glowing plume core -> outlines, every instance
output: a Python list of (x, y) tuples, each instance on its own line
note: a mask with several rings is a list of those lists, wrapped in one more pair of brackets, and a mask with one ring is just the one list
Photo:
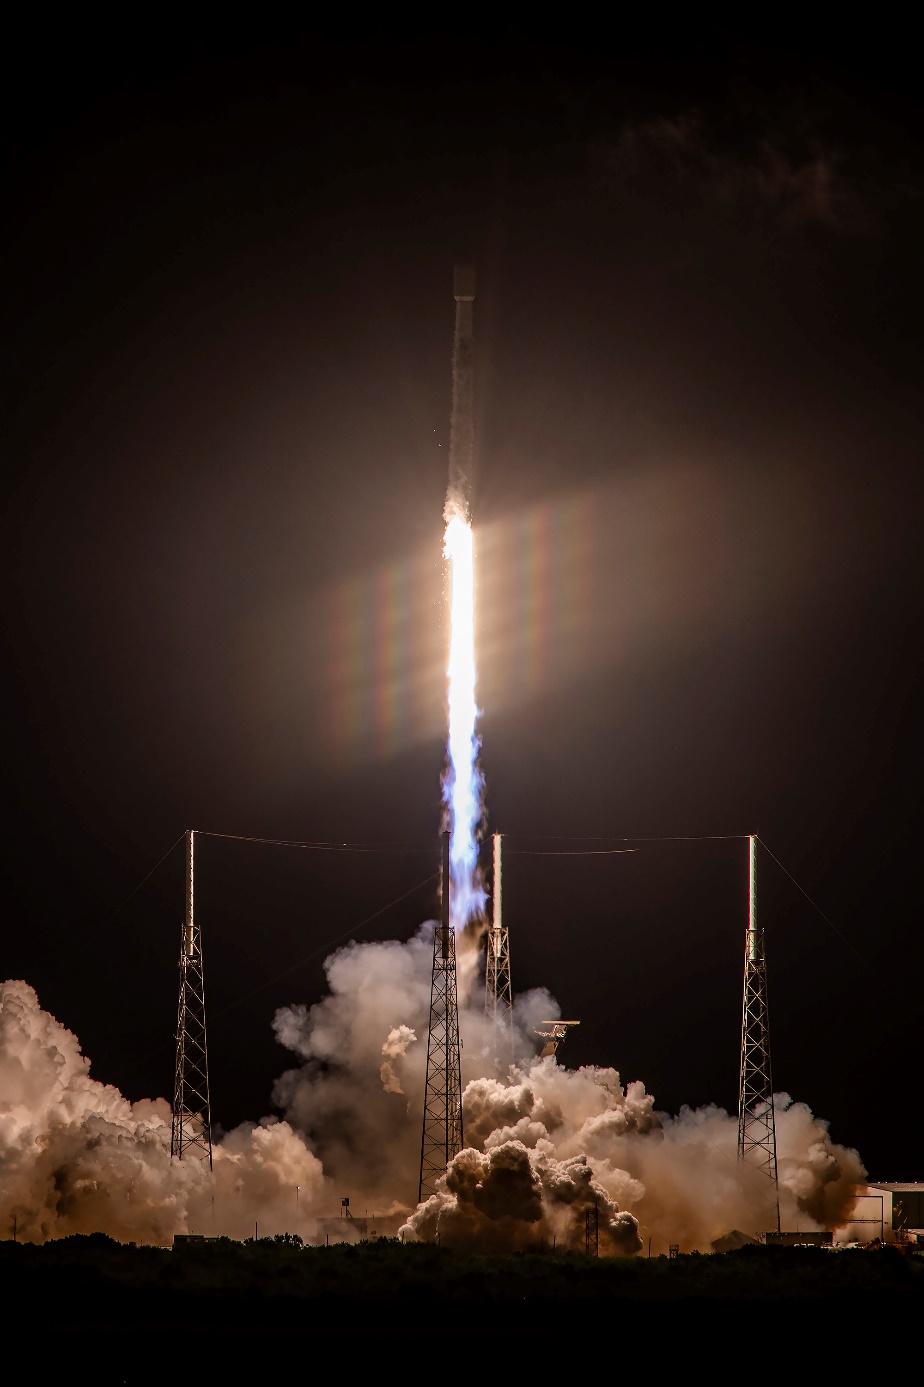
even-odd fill
[(474, 645), (474, 560), (472, 528), (466, 519), (458, 513), (449, 516), (444, 537), (444, 555), (450, 566), (451, 599), (450, 603), (451, 625), (448, 675), (448, 766), (443, 783), (443, 796), (448, 812), (450, 838), (451, 922), (458, 929), (483, 911), (485, 896), (477, 866), (477, 829), (481, 816), (482, 775), (477, 765), (479, 742), (477, 734), (476, 671)]

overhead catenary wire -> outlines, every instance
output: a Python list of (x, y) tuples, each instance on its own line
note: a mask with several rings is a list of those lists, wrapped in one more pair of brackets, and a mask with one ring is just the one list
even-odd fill
[(327, 852), (350, 852), (434, 854), (438, 851), (432, 844), (428, 845), (380, 842), (374, 843), (327, 840), (287, 840), (275, 838), (226, 833), (207, 830), (196, 830), (198, 836), (226, 840)]
[(126, 907), (181, 843), (185, 841), (187, 835), (185, 830), (180, 836), (136, 885), (120, 904), (92, 934), (87, 937), (87, 942), (92, 942), (114, 922)]
[(439, 878), (440, 872), (434, 872), (341, 934), (320, 945), (283, 970), (266, 979), (248, 992), (240, 996), (212, 1015), (212, 1020), (225, 1015), (269, 986), (287, 976), (320, 954), (353, 936), (393, 907), (407, 899), (425, 886)]
[(512, 835), (504, 833), (505, 842), (512, 836), (526, 841), (539, 842), (545, 841), (554, 842), (605, 842), (638, 843), (727, 841), (748, 839), (751, 835), (743, 833), (723, 834), (637, 836), (639, 835), (584, 835), (580, 834), (560, 835), (518, 834)]
[[(637, 848), (518, 848), (512, 845), (515, 841), (533, 842), (649, 844), (693, 842), (741, 841), (752, 835), (736, 833), (729, 834), (624, 836), (606, 835), (505, 835), (505, 852), (513, 855), (581, 857), (623, 855), (636, 852)], [(326, 852), (435, 854), (436, 847), (396, 842), (357, 842), (326, 840), (295, 840), (227, 833), (210, 830), (196, 830), (202, 837)], [(438, 872), (430, 875), (340, 935), (326, 942), (214, 1014), (215, 1019), (237, 1006), (360, 930), (439, 876)], [(868, 961), (800, 883), (762, 838), (755, 835), (757, 841), (820, 917), (865, 967), (875, 974)], [(185, 830), (150, 869), (91, 937), (95, 939), (114, 921), (186, 838)]]
[(554, 835), (504, 834), (505, 852), (514, 855), (547, 856), (601, 856), (630, 854), (639, 852), (638, 847), (588, 848), (538, 848), (509, 846), (517, 840), (532, 843), (551, 842), (574, 843), (591, 843), (652, 844), (682, 842), (739, 841), (750, 836), (745, 834), (640, 836), (592, 835)]
[[(591, 856), (616, 855), (639, 851), (634, 848), (615, 848), (611, 849), (589, 848), (554, 849), (520, 848), (510, 845), (517, 837), (530, 842), (552, 841), (565, 842), (611, 842), (645, 844), (690, 842), (743, 841), (752, 835), (737, 833), (733, 834), (675, 835), (635, 837), (615, 837), (608, 835), (546, 835), (504, 835), (506, 854), (538, 856)], [(770, 848), (764, 840), (757, 835), (753, 835), (760, 847), (767, 853), (821, 918), (867, 969), (871, 967), (867, 959), (838, 927)]]
[[(302, 841), (224, 833), (207, 830), (195, 830), (198, 836), (261, 844), (330, 852), (374, 853), (425, 855), (437, 855), (438, 849), (432, 845), (393, 843), (358, 843), (327, 841)], [(104, 921), (87, 937), (87, 942), (93, 942), (120, 916), (122, 912), (172, 854), (186, 839), (189, 830), (185, 830), (155, 863)]]
[[(726, 834), (625, 836), (607, 835), (552, 835), (504, 834), (505, 853), (511, 855), (548, 856), (600, 856), (623, 855), (637, 852), (638, 848), (530, 848), (512, 846), (516, 841), (529, 842), (650, 844), (692, 842), (740, 841), (749, 838), (749, 834)], [(395, 842), (357, 842), (330, 840), (295, 840), (221, 832), (213, 830), (195, 830), (199, 836), (225, 840), (326, 852), (437, 855), (436, 845)], [(821, 918), (866, 968), (872, 968), (867, 959), (818, 904), (761, 837), (754, 835), (756, 840)], [(89, 938), (93, 940), (109, 927), (186, 838), (184, 831)]]
[(586, 857), (591, 856), (605, 856), (634, 854), (639, 850), (632, 848), (573, 850), (566, 849), (560, 850), (537, 850), (510, 848), (506, 850), (509, 855), (523, 855), (547, 857), (574, 856)]
[[(247, 992), (239, 995), (218, 1011), (210, 1013), (210, 1022), (224, 1016), (276, 982), (289, 975), (320, 954), (353, 936), (396, 905), (407, 899), (439, 877), (440, 873), (436, 871), (417, 883), (406, 891), (339, 935), (323, 943), (283, 970), (266, 979)], [(170, 1042), (165, 1042), (142, 1055), (133, 1057), (135, 1063), (141, 1063), (166, 1049)]]

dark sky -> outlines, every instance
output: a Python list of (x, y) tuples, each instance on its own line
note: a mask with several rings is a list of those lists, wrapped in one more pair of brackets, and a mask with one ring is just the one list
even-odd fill
[[(760, 834), (839, 928), (835, 934), (766, 857), (761, 866), (761, 914), (768, 928), (775, 1084), (809, 1103), (882, 1179), (921, 1178), (917, 711), (921, 697), (919, 525), (922, 185), (917, 71), (901, 34), (750, 33), (689, 25), (665, 35), (490, 32), (344, 35), (21, 31), (11, 36), (4, 111), (3, 376), (7, 841), (3, 975), (24, 976), (83, 1043), (98, 1076), (133, 1096), (168, 1092), (182, 886), (178, 851), (113, 922), (112, 913), (186, 826), (250, 835), (395, 843), (395, 851), (337, 858), (213, 840), (203, 844), (199, 904), (206, 939), (214, 1114), (225, 1125), (269, 1112), (271, 1080), (287, 1062), (268, 1027), (276, 1005), (320, 996), (324, 945), (427, 876), (435, 865), (442, 727), (440, 538), (448, 424), (453, 259), (477, 263), (480, 692), (490, 827), (510, 834), (506, 894), (516, 988), (546, 983), (580, 1025), (562, 1056), (645, 1079), (661, 1106), (736, 1101), (746, 857), (742, 842), (642, 846), (631, 858), (526, 856), (586, 836)], [(382, 916), (362, 937), (405, 937), (433, 910), (432, 886)], [(252, 996), (250, 991), (314, 952), (314, 959)]]

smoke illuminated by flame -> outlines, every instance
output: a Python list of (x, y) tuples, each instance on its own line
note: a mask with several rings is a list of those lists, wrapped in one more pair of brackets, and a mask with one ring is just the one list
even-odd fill
[(472, 527), (461, 513), (449, 515), (444, 538), (444, 556), (450, 564), (451, 602), (451, 626), (448, 674), (448, 766), (443, 783), (443, 797), (447, 808), (450, 834), (451, 920), (456, 929), (483, 912), (485, 897), (477, 867), (477, 830), (481, 817), (481, 796), (483, 777), (477, 765), (479, 742), (477, 734), (476, 671), (474, 645), (474, 555)]

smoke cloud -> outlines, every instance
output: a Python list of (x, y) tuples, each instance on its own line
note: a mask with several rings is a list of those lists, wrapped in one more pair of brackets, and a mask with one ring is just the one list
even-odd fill
[(0, 983), (0, 1225), (9, 1237), (15, 1220), (18, 1238), (33, 1241), (99, 1231), (121, 1240), (168, 1244), (178, 1231), (248, 1236), (258, 1219), (265, 1233), (292, 1229), (296, 1184), (305, 1208), (325, 1203), (326, 1189), (320, 1162), (288, 1122), (236, 1129), (214, 1148), (214, 1172), (210, 1174), (206, 1160), (192, 1156), (176, 1162), (170, 1159), (171, 1110), (164, 1098), (131, 1103), (115, 1088), (92, 1079), (76, 1037), (40, 1007), (34, 990), (21, 980)]
[[(293, 1127), (303, 1133), (328, 1170), (382, 1212), (408, 1211), (402, 1235), (471, 1246), (518, 1248), (556, 1239), (559, 1246), (583, 1246), (585, 1208), (597, 1207), (601, 1251), (630, 1252), (651, 1237), (653, 1251), (666, 1251), (670, 1243), (704, 1251), (733, 1227), (755, 1234), (775, 1226), (776, 1212), (767, 1178), (737, 1161), (737, 1119), (717, 1107), (661, 1115), (641, 1080), (624, 1084), (616, 1070), (598, 1066), (569, 1071), (553, 1058), (537, 1059), (536, 1023), (561, 1015), (557, 1004), (543, 988), (517, 997), (510, 1027), (495, 1031), (484, 1017), (475, 931), (458, 935), (464, 1133), (467, 1147), (450, 1166), (441, 1192), (415, 1209), (426, 1045), (389, 1045), (395, 1088), (383, 1084), (381, 1053), (401, 1025), (425, 1038), (428, 1021), (433, 924), (408, 943), (350, 944), (327, 961), (329, 995), (314, 1007), (285, 1009), (276, 1016), (276, 1035), (305, 1062), (279, 1079), (273, 1097)], [(846, 1220), (865, 1169), (856, 1153), (831, 1141), (827, 1125), (783, 1093), (775, 1100), (782, 1226), (831, 1229)]]
[[(40, 1007), (32, 987), (17, 981), (0, 984), (0, 1221), (9, 1234), (15, 1217), (18, 1236), (36, 1241), (97, 1230), (123, 1240), (168, 1244), (176, 1232), (226, 1233), (233, 1236), (290, 1231), (313, 1237), (318, 1216), (332, 1214), (346, 1192), (355, 1206), (392, 1219), (404, 1237), (497, 1251), (537, 1246), (583, 1248), (586, 1210), (596, 1209), (600, 1254), (631, 1254), (651, 1240), (653, 1253), (666, 1251), (669, 1243), (704, 1251), (733, 1228), (754, 1235), (776, 1225), (769, 1181), (737, 1161), (737, 1120), (717, 1107), (661, 1114), (641, 1081), (623, 1082), (616, 1069), (590, 1066), (571, 1072), (554, 1058), (537, 1059), (536, 1023), (560, 1015), (554, 1000), (543, 989), (517, 997), (510, 1025), (494, 1029), (484, 1016), (475, 931), (458, 935), (465, 1149), (452, 1161), (436, 1196), (416, 1206), (422, 1110), (433, 935), (432, 921), (408, 942), (352, 943), (327, 959), (328, 994), (315, 1005), (282, 1008), (274, 1020), (275, 1033), (297, 1062), (276, 1081), (273, 1098), (284, 1119), (238, 1128), (215, 1145), (213, 1174), (196, 1156), (170, 1161), (170, 1107), (164, 1099), (129, 1101), (113, 1087), (94, 1080), (75, 1036)], [(782, 1225), (791, 1228), (834, 1228), (847, 1223), (864, 1170), (857, 1153), (837, 1144), (809, 1108), (781, 1093), (776, 1110)]]
[(389, 1057), (380, 1067), (380, 1076), (385, 1092), (404, 1093), (400, 1080), (390, 1060), (405, 1056), (409, 1044), (417, 1039), (415, 1032), (409, 1027), (403, 1024), (391, 1029), (382, 1047), (382, 1053)]
[(733, 212), (739, 221), (762, 215), (770, 217), (778, 228), (794, 228), (814, 224), (842, 233), (857, 233), (872, 228), (873, 214), (857, 183), (848, 175), (842, 150), (797, 138), (794, 149), (765, 135), (748, 148), (746, 140), (733, 151), (711, 134), (699, 116), (689, 113), (679, 117), (627, 123), (616, 140), (595, 148), (596, 163), (606, 186), (643, 191), (655, 204), (682, 194), (692, 208), (721, 207)]
[(403, 1237), (432, 1240), (439, 1236), (447, 1245), (487, 1251), (504, 1251), (535, 1247), (538, 1241), (565, 1249), (580, 1250), (585, 1246), (585, 1219), (588, 1209), (596, 1209), (598, 1246), (603, 1254), (633, 1254), (642, 1247), (636, 1218), (620, 1210), (597, 1180), (585, 1155), (559, 1161), (544, 1150), (532, 1150), (515, 1138), (494, 1144), (484, 1152), (465, 1148), (450, 1164), (444, 1182), (445, 1189), (422, 1204), (401, 1230)]

